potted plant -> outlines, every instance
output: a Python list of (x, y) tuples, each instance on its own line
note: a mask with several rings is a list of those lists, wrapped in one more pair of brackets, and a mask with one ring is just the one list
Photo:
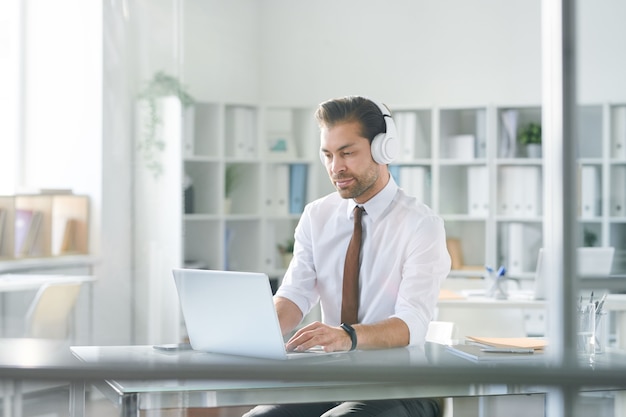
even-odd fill
[(518, 142), (526, 148), (526, 153), (528, 157), (535, 158), (541, 158), (542, 131), (540, 123), (531, 122), (519, 131), (518, 136)]
[(195, 101), (193, 97), (188, 93), (176, 77), (169, 75), (162, 71), (158, 71), (148, 82), (138, 96), (139, 100), (144, 100), (147, 106), (147, 116), (144, 124), (141, 129), (142, 136), (138, 145), (138, 149), (142, 156), (148, 170), (152, 171), (153, 177), (158, 178), (163, 172), (163, 165), (158, 155), (165, 150), (165, 143), (159, 135), (159, 129), (163, 123), (163, 116), (157, 104), (157, 100), (161, 98), (173, 96), (179, 99), (184, 109), (193, 105)]
[(283, 244), (278, 244), (277, 246), (278, 250), (281, 255), (282, 263), (284, 268), (288, 267), (293, 257), (294, 243), (295, 243), (294, 239), (289, 239)]

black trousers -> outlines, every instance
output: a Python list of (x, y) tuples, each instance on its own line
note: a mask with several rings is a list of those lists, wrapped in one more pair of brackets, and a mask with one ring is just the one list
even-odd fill
[(261, 405), (254, 408), (242, 417), (342, 417), (346, 416), (355, 417), (438, 417), (441, 403), (437, 400), (425, 398), (426, 399), (403, 399), (348, 402), (337, 402), (273, 405)]

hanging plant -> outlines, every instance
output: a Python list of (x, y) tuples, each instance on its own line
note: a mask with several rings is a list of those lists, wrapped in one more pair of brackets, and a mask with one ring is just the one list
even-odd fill
[(163, 123), (163, 118), (158, 109), (157, 103), (157, 99), (170, 96), (178, 97), (184, 108), (191, 106), (195, 101), (193, 97), (187, 92), (176, 77), (169, 75), (162, 71), (158, 71), (146, 85), (144, 89), (138, 95), (139, 99), (145, 100), (147, 104), (147, 116), (142, 131), (142, 137), (138, 145), (138, 149), (141, 154), (147, 169), (152, 172), (154, 178), (158, 178), (163, 172), (163, 166), (159, 156), (165, 149), (165, 142), (156, 134)]

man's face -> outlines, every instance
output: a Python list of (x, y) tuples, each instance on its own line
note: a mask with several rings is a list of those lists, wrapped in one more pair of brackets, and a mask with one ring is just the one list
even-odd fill
[(359, 203), (364, 203), (381, 190), (386, 183), (386, 179), (381, 174), (383, 165), (379, 165), (372, 159), (369, 139), (361, 136), (361, 125), (356, 122), (349, 122), (336, 125), (330, 128), (321, 127), (321, 150), (324, 157), (324, 163), (331, 181), (343, 199), (352, 198)]

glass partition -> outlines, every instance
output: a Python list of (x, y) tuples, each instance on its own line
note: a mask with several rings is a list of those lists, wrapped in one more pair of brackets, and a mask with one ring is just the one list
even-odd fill
[[(620, 350), (624, 350), (626, 268), (626, 89), (621, 88), (626, 62), (618, 52), (626, 36), (619, 18), (626, 10), (618, 1), (564, 3), (576, 25), (560, 27), (560, 17), (547, 12), (559, 10), (560, 2), (546, 0), (508, 4), (492, 1), (457, 2), (391, 1), (384, 4), (363, 0), (300, 2), (285, 0), (157, 0), (93, 2), (89, 8), (73, 0), (62, 0), (58, 8), (35, 1), (9, 3), (25, 46), (16, 75), (18, 102), (2, 148), (2, 172), (21, 189), (68, 189), (89, 197), (90, 207), (80, 213), (89, 230), (81, 234), (81, 258), (70, 258), (59, 252), (16, 257), (14, 235), (17, 194), (0, 196), (0, 264), (2, 271), (95, 277), (84, 286), (68, 321), (72, 331), (69, 346), (131, 346), (150, 350), (153, 345), (185, 343), (188, 335), (171, 274), (173, 267), (255, 271), (267, 274), (274, 289), (280, 284), (290, 257), (291, 238), (305, 203), (333, 191), (318, 155), (318, 129), (312, 117), (318, 103), (336, 96), (359, 94), (382, 100), (397, 117), (403, 154), (390, 168), (398, 184), (428, 204), (444, 219), (453, 266), (442, 293), (467, 298), (479, 292), (488, 299), (483, 307), (440, 298), (438, 315), (463, 327), (458, 334), (484, 336), (512, 335), (547, 340), (549, 361), (560, 381), (540, 367), (534, 377), (518, 367), (487, 370), (481, 383), (469, 384), (466, 366), (441, 381), (441, 396), (465, 395), (466, 407), (478, 407), (478, 395), (526, 394), (546, 401), (551, 416), (596, 406), (615, 411), (623, 401), (622, 392), (578, 393), (588, 368), (600, 372), (621, 369)], [(36, 293), (35, 288), (2, 296), (4, 338), (16, 338)], [(547, 42), (564, 34), (573, 37), (574, 58), (549, 76), (541, 68), (564, 51)], [(494, 320), (492, 270), (505, 269), (505, 306)], [(60, 371), (61, 403), (77, 405), (75, 378)], [(413, 391), (396, 386), (396, 393), (414, 394), (425, 386), (389, 363), (390, 374), (377, 377), (416, 383)], [(142, 404), (158, 409), (172, 398), (150, 385)], [(152, 369), (173, 364), (135, 362), (131, 356), (126, 364), (158, 380)], [(181, 375), (198, 378), (190, 363), (173, 361)], [(480, 407), (496, 411), (503, 403), (481, 399)], [(75, 366), (76, 357), (60, 355), (58, 361)], [(273, 377), (291, 379), (279, 366)], [(463, 381), (463, 388), (452, 390), (456, 377)], [(111, 410), (107, 400), (92, 406)], [(316, 309), (303, 323), (320, 318)], [(444, 346), (427, 359), (440, 359)], [(595, 387), (602, 385), (598, 378), (585, 380)], [(566, 86), (546, 100), (547, 92)], [(519, 326), (501, 326), (512, 318)], [(250, 405), (214, 401), (225, 406)], [(509, 387), (500, 393), (498, 380)], [(123, 364), (111, 368), (123, 374)], [(175, 406), (191, 408), (194, 401)]]

